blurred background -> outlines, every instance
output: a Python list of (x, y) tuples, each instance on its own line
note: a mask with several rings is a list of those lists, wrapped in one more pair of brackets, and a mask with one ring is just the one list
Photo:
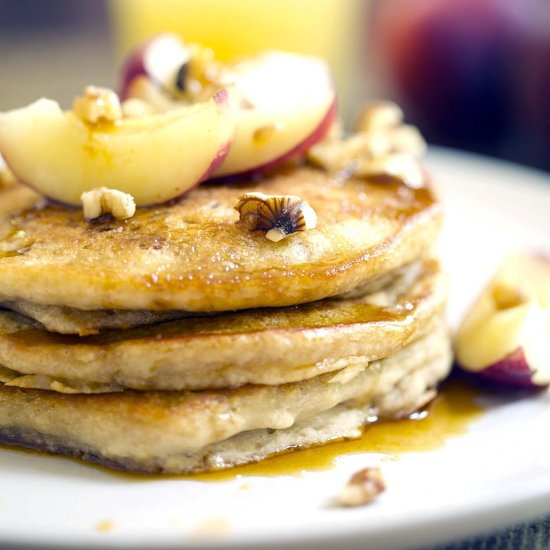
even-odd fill
[(368, 98), (391, 97), (403, 106), (409, 121), (419, 126), (429, 142), (495, 156), (550, 170), (550, 2), (544, 0), (146, 0), (0, 0), (0, 111), (22, 106), (43, 95), (59, 100), (66, 108), (87, 83), (117, 87), (117, 66), (132, 44), (144, 37), (163, 30), (178, 32), (186, 39), (212, 46), (224, 59), (273, 47), (325, 56), (331, 64), (339, 93), (341, 110), (348, 127), (353, 127), (354, 114)]

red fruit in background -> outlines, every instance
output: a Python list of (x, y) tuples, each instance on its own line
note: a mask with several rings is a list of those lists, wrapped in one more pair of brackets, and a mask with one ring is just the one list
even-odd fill
[(384, 69), (395, 88), (398, 98), (404, 105), (414, 122), (420, 125), (429, 138), (439, 142), (479, 149), (492, 140), (499, 138), (512, 119), (511, 95), (518, 35), (521, 24), (521, 6), (513, 0), (382, 0), (375, 7), (375, 43)]
[(545, 168), (550, 169), (550, 103), (549, 99), (550, 81), (550, 3), (545, 0), (528, 0), (522, 3), (524, 8), (523, 12), (524, 22), (522, 27), (518, 55), (516, 86), (517, 86), (517, 107), (518, 117), (521, 133), (528, 142), (526, 146), (531, 150), (537, 151), (540, 156), (545, 159), (547, 163), (539, 163)]
[(525, 388), (532, 389), (543, 386), (538, 386), (532, 381), (533, 373), (525, 357), (524, 351), (521, 348), (499, 361), (478, 373), (479, 376), (493, 382), (514, 388)]

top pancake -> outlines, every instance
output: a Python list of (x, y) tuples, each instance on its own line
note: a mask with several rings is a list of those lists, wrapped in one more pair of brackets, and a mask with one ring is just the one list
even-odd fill
[[(312, 168), (293, 168), (262, 180), (229, 185), (202, 184), (175, 204), (139, 209), (133, 218), (123, 221), (105, 218), (92, 222), (84, 220), (81, 211), (47, 203), (22, 187), (0, 189), (0, 300), (25, 300), (42, 304), (68, 306), (83, 309), (222, 311), (254, 307), (294, 305), (344, 293), (420, 256), (437, 238), (441, 220), (441, 208), (429, 187), (413, 189), (397, 181), (378, 182), (355, 179), (341, 180)], [(238, 215), (234, 208), (240, 196), (247, 192), (261, 192), (273, 195), (297, 195), (311, 204), (318, 216), (318, 228), (293, 235), (277, 243), (267, 240), (262, 232), (249, 232), (237, 222)]]

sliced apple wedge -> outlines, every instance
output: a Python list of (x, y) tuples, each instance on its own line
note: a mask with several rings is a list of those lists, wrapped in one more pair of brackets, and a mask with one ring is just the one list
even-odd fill
[(99, 187), (113, 188), (131, 194), (139, 206), (164, 202), (177, 197), (207, 178), (219, 165), (227, 153), (233, 132), (233, 117), (228, 106), (227, 93), (223, 90), (207, 101), (161, 114), (119, 120), (111, 124), (89, 124), (70, 111), (64, 112), (56, 102), (44, 98), (26, 107), (0, 114), (0, 151), (9, 167), (18, 179), (48, 197), (67, 204), (79, 205), (81, 193)]
[(189, 61), (191, 55), (190, 51), (177, 36), (169, 33), (164, 33), (152, 37), (139, 45), (133, 50), (124, 63), (121, 73), (120, 95), (123, 100), (131, 95), (129, 87), (135, 78), (146, 75), (157, 88), (163, 89), (170, 94), (177, 90), (178, 78), (183, 76), (182, 72)]
[(457, 362), (465, 370), (473, 372), (487, 379), (510, 386), (521, 387), (536, 387), (550, 385), (550, 259), (541, 256), (524, 254), (512, 257), (500, 268), (464, 319), (456, 335), (455, 346)]
[[(192, 102), (195, 96), (202, 97), (206, 87), (220, 85), (228, 89), (235, 113), (235, 134), (230, 152), (214, 176), (228, 176), (263, 170), (282, 161), (299, 155), (324, 138), (336, 117), (336, 96), (327, 64), (318, 58), (276, 51), (268, 51), (251, 58), (224, 65), (204, 55), (205, 49), (196, 46), (188, 47), (172, 35), (158, 35), (137, 47), (123, 66), (121, 88), (123, 97), (137, 97), (169, 109), (174, 101)], [(140, 81), (145, 76), (150, 82), (149, 88)]]
[(336, 117), (336, 98), (327, 65), (320, 59), (275, 51), (271, 51), (238, 63), (228, 69), (233, 85), (230, 90), (236, 104), (236, 127), (231, 151), (214, 176), (225, 176), (265, 169), (277, 163), (299, 155), (325, 137)]

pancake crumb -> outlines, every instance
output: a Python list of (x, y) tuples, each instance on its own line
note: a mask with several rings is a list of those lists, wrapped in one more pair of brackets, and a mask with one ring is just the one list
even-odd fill
[(379, 467), (368, 467), (354, 473), (349, 481), (337, 497), (337, 502), (340, 506), (351, 507), (368, 504), (374, 500), (379, 494), (385, 491), (386, 487)]
[(106, 520), (99, 522), (96, 526), (96, 531), (104, 533), (112, 532), (115, 528), (115, 526), (114, 522), (107, 520)]
[(226, 518), (220, 517), (214, 517), (210, 518), (206, 518), (198, 522), (191, 531), (190, 535), (197, 538), (220, 537), (229, 533), (230, 529), (230, 525)]
[(399, 461), (400, 459), (399, 455), (385, 455), (381, 460), (382, 462)]

